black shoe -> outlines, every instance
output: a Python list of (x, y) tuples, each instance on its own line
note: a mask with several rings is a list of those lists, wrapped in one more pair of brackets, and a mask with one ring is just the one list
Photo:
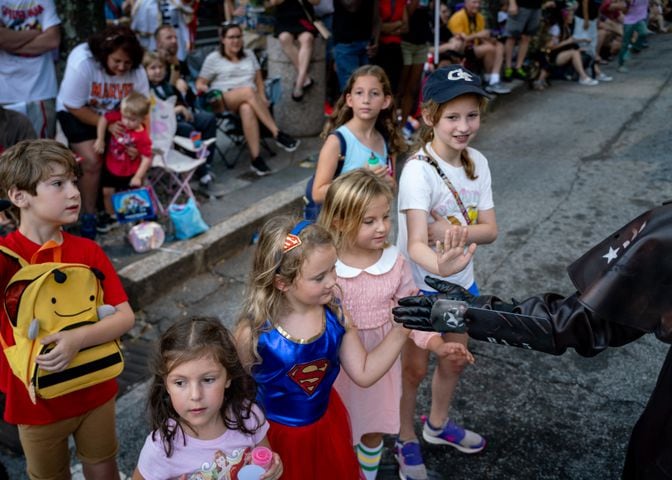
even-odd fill
[(261, 156), (259, 156), (251, 162), (250, 168), (256, 175), (261, 177), (269, 175), (273, 173)]
[(102, 234), (107, 233), (119, 225), (115, 217), (112, 216), (105, 212), (99, 215), (97, 220), (96, 229), (97, 232)]
[(277, 136), (275, 139), (276, 144), (281, 148), (288, 152), (292, 152), (296, 150), (300, 144), (300, 140), (296, 139), (281, 131), (279, 131)]

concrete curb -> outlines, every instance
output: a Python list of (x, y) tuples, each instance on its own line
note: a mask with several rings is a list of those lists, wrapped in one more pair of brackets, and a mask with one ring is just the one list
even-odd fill
[(218, 224), (214, 225), (204, 234), (189, 240), (181, 242), (173, 248), (162, 249), (152, 255), (137, 261), (121, 269), (118, 273), (121, 278), (132, 305), (137, 306), (148, 303), (189, 277), (206, 271), (209, 266), (234, 255), (244, 246), (249, 244), (253, 234), (270, 217), (299, 211), (303, 205), (303, 197), (306, 181), (303, 180), (260, 200)]

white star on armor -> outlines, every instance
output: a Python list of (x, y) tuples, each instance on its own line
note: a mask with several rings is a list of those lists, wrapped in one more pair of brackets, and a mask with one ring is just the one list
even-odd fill
[(614, 249), (611, 247), (609, 247), (609, 252), (603, 256), (607, 261), (607, 263), (611, 263), (611, 261), (617, 259), (618, 255), (619, 248)]

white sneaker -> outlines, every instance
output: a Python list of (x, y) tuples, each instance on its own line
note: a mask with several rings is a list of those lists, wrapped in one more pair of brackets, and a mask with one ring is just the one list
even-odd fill
[(601, 72), (595, 79), (601, 82), (609, 82), (613, 81), (613, 77), (607, 75), (603, 72)]
[(484, 88), (488, 93), (492, 93), (500, 95), (505, 94), (507, 94), (511, 92), (511, 88), (507, 87), (500, 82), (497, 83), (488, 85)]
[(579, 79), (578, 83), (581, 85), (586, 86), (595, 86), (599, 84), (600, 83), (596, 80), (589, 77), (587, 77), (583, 79)]

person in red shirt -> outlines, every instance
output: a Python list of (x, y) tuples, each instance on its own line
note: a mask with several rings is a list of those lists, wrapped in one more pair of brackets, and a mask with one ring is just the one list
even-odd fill
[(401, 45), (402, 35), (408, 32), (408, 14), (405, 1), (395, 0), (379, 0), (379, 12), (381, 21), (380, 34), (376, 54), (372, 59), (372, 63), (381, 66), (385, 71), (390, 81), (394, 95), (398, 94), (399, 85), (403, 64), (403, 58)]
[(105, 139), (108, 125), (121, 121), (122, 127), (117, 134), (111, 134), (105, 158), (103, 173), (101, 180), (105, 213), (104, 217), (99, 218), (97, 228), (98, 233), (107, 233), (116, 223), (115, 215), (112, 203), (112, 195), (117, 191), (126, 190), (142, 186), (145, 176), (152, 163), (152, 143), (148, 131), (142, 123), (149, 113), (150, 107), (150, 100), (140, 93), (133, 91), (121, 100), (120, 112), (115, 110), (107, 112), (99, 117), (97, 128), (97, 138), (94, 144), (94, 150), (101, 155), (105, 150)]
[[(0, 243), (32, 263), (51, 262), (59, 255), (62, 262), (82, 263), (97, 269), (103, 274), (104, 303), (114, 306), (115, 312), (97, 322), (44, 337), (41, 344), (55, 344), (51, 351), (36, 357), (40, 368), (49, 371), (63, 371), (80, 350), (119, 338), (133, 326), (135, 318), (120, 280), (107, 256), (95, 242), (66, 233), (61, 229), (64, 225), (76, 222), (81, 209), (81, 196), (77, 186), (77, 165), (72, 152), (55, 140), (23, 140), (0, 155), (0, 197), (7, 197), (19, 214), (19, 228), (1, 239)], [(115, 398), (118, 388), (114, 379), (52, 399), (39, 398), (33, 403), (24, 384), (13, 374), (4, 355), (0, 355), (0, 389), (6, 396), (4, 421), (18, 425), (20, 440), (25, 456), (29, 478), (69, 478), (70, 461), (68, 438), (74, 436), (77, 454), (82, 463), (86, 479), (119, 479), (116, 458), (118, 447), (115, 431)], [(4, 292), (8, 282), (19, 267), (15, 261), (4, 255), (0, 255), (0, 292)], [(14, 343), (11, 327), (4, 309), (0, 309), (0, 332), (9, 346)]]

